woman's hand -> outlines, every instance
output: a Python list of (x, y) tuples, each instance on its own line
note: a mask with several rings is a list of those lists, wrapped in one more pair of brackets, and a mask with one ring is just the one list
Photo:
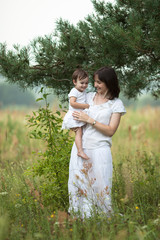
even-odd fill
[(113, 113), (111, 117), (109, 125), (106, 125), (101, 123), (97, 121), (95, 123), (95, 119), (94, 119), (90, 117), (85, 113), (82, 111), (79, 112), (75, 111), (74, 111), (72, 115), (73, 115), (75, 121), (76, 120), (91, 124), (97, 130), (107, 136), (112, 137), (116, 131), (119, 125), (121, 117), (121, 114), (119, 113)]
[(74, 120), (82, 121), (83, 122), (88, 123), (88, 121), (90, 118), (87, 114), (82, 111), (78, 112), (80, 111), (74, 111), (72, 115), (73, 115)]

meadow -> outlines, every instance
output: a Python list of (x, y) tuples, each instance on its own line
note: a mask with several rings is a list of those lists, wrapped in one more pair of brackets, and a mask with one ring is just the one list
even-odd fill
[[(54, 155), (54, 162), (52, 162), (51, 153), (46, 149), (50, 148), (50, 137), (47, 145), (46, 136), (40, 130), (35, 138), (35, 130), (31, 135), (29, 130), (26, 115), (34, 116), (30, 122), (36, 130), (36, 124), (42, 121), (44, 125), (46, 120), (36, 117), (31, 110), (20, 111), (16, 110), (1, 110), (0, 113), (0, 240), (19, 240), (23, 239), (28, 240), (38, 239), (49, 240), (53, 239), (100, 240), (105, 240), (112, 239), (123, 240), (127, 239), (132, 240), (156, 240), (160, 239), (160, 152), (160, 108), (144, 107), (146, 108), (135, 110), (127, 108), (127, 114), (122, 117), (120, 126), (113, 138), (113, 143), (112, 150), (114, 170), (112, 196), (113, 202), (114, 215), (110, 217), (94, 215), (92, 218), (88, 219), (73, 218), (67, 215), (68, 197), (64, 195), (67, 190), (67, 185), (69, 154), (71, 147), (72, 138), (68, 140), (68, 135), (58, 136), (59, 132), (55, 132), (54, 137), (54, 142), (61, 142), (61, 144), (52, 146), (52, 150)], [(57, 183), (58, 175), (55, 173), (60, 173), (61, 180)], [(56, 121), (60, 124), (60, 117)], [(56, 109), (51, 109), (52, 113)], [(55, 174), (52, 175), (51, 169)], [(65, 141), (67, 145), (62, 142)], [(60, 194), (57, 192), (61, 190)]]

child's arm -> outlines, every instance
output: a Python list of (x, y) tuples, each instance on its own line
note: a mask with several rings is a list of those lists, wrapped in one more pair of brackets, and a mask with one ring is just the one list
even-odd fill
[(89, 108), (89, 104), (84, 104), (86, 103), (82, 104), (83, 103), (77, 103), (76, 100), (78, 98), (74, 97), (70, 97), (70, 105), (74, 108), (78, 109), (82, 109)]

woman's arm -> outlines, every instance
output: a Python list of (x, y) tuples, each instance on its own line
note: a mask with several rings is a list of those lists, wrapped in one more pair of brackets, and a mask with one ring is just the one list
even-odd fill
[(70, 97), (70, 105), (74, 108), (78, 109), (82, 109), (89, 108), (89, 104), (84, 104), (86, 103), (82, 104), (83, 103), (77, 103), (76, 100), (78, 98), (74, 97)]
[(111, 117), (109, 125), (106, 125), (94, 120), (94, 119), (90, 117), (85, 113), (81, 111), (82, 112), (78, 112), (74, 111), (73, 115), (74, 119), (80, 121), (85, 122), (92, 125), (99, 131), (105, 135), (111, 137), (113, 136), (117, 129), (119, 125), (121, 117), (121, 113), (113, 113)]

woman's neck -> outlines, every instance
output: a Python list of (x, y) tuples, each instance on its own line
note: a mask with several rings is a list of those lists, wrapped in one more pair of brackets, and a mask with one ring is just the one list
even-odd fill
[(108, 99), (107, 92), (102, 94), (100, 93), (96, 93), (97, 97), (100, 98), (104, 99)]
[(94, 100), (94, 104), (97, 105), (107, 102), (109, 100), (109, 96), (107, 94), (107, 92), (103, 94), (97, 93), (95, 95)]

